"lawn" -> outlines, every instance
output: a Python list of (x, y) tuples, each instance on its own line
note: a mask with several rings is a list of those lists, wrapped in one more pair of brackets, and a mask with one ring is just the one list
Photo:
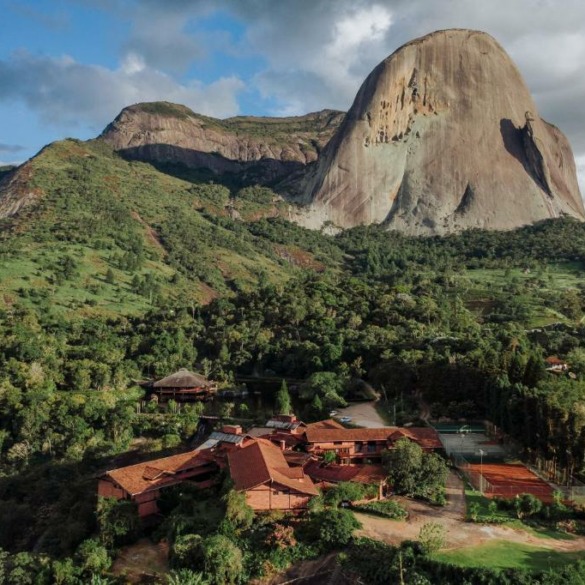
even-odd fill
[(506, 523), (517, 519), (513, 512), (497, 509), (493, 513), (489, 511), (489, 506), (492, 500), (485, 497), (475, 490), (470, 488), (465, 489), (465, 494), (468, 516), (472, 505), (478, 505), (477, 516), (477, 522)]
[(505, 524), (509, 527), (526, 531), (539, 538), (561, 540), (572, 540), (576, 537), (571, 534), (546, 526), (540, 525), (535, 520), (532, 525), (519, 520), (513, 511), (497, 509), (492, 513), (489, 509), (489, 504), (493, 501), (485, 497), (475, 490), (468, 488), (465, 492), (468, 514), (469, 515), (470, 506), (474, 504), (478, 504), (477, 518), (476, 522)]
[(437, 553), (432, 557), (438, 561), (450, 563), (465, 567), (484, 567), (494, 569), (514, 568), (537, 571), (562, 566), (568, 563), (576, 561), (582, 558), (582, 553), (560, 553), (553, 550), (502, 540), (479, 546), (461, 548), (456, 550)]

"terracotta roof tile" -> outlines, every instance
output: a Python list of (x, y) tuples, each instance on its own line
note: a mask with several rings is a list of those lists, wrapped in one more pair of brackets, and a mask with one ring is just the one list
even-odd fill
[(319, 428), (309, 427), (305, 433), (307, 442), (312, 443), (326, 443), (338, 441), (347, 442), (385, 441), (394, 442), (399, 439), (406, 437), (420, 444), (423, 449), (440, 449), (442, 446), (438, 434), (435, 429), (424, 427), (397, 427), (342, 429)]
[(343, 465), (333, 464), (323, 465), (320, 461), (312, 460), (305, 467), (305, 472), (315, 481), (321, 481), (337, 483), (339, 482), (350, 481), (367, 484), (374, 484), (385, 480), (387, 475), (381, 465)]
[(141, 463), (108, 471), (105, 475), (110, 478), (130, 495), (135, 495), (171, 484), (178, 483), (189, 476), (189, 472), (212, 464), (213, 458), (208, 451), (192, 451), (155, 460), (146, 461)]
[(305, 475), (301, 468), (290, 468), (287, 463), (282, 451), (266, 439), (258, 439), (249, 445), (229, 453), (228, 459), (230, 474), (237, 490), (247, 490), (271, 481), (282, 485), (298, 492), (317, 496), (317, 491), (309, 477)]
[(318, 427), (316, 428), (308, 428), (305, 433), (306, 438), (309, 443), (343, 441), (349, 442), (360, 441), (386, 441), (393, 429), (389, 428), (379, 428), (375, 429), (369, 428), (357, 428), (353, 429), (339, 428), (326, 428)]
[(307, 427), (309, 429), (346, 429), (343, 425), (337, 421), (333, 419), (328, 419), (308, 424)]

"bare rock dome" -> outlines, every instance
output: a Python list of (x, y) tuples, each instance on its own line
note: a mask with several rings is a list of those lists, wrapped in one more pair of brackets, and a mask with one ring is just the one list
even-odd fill
[(389, 228), (412, 234), (444, 234), (469, 228), (510, 229), (545, 219), (568, 215), (584, 220), (585, 212), (578, 185), (573, 154), (566, 138), (558, 129), (540, 118), (533, 100), (517, 68), (501, 46), (489, 34), (468, 30), (448, 30), (436, 32), (406, 44), (377, 66), (364, 82), (341, 126), (326, 148), (305, 184), (310, 210), (302, 222), (309, 227), (318, 227), (328, 220), (345, 229), (360, 224), (383, 223)]

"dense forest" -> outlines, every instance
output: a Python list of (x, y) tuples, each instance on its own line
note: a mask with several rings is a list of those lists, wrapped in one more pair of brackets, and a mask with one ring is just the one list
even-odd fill
[[(357, 228), (334, 235), (306, 230), (284, 220), (285, 206), (268, 188), (229, 188), (216, 184), (192, 182), (116, 158), (102, 146), (70, 141), (50, 147), (30, 164), (31, 181), (43, 194), (38, 204), (16, 218), (3, 220), (0, 241), (0, 545), (12, 557), (32, 550), (60, 562), (74, 554), (77, 563), (86, 563), (96, 526), (95, 475), (117, 462), (188, 446), (203, 411), (260, 422), (262, 416), (243, 405), (215, 403), (160, 409), (144, 401), (139, 381), (164, 376), (183, 366), (201, 372), (228, 388), (242, 375), (266, 375), (301, 380), (295, 399), (303, 419), (314, 420), (346, 402), (361, 380), (369, 382), (382, 398), (394, 423), (416, 420), (416, 397), (429, 403), (433, 416), (491, 420), (520, 443), (527, 458), (550, 466), (562, 481), (585, 473), (585, 328), (582, 322), (585, 308), (585, 226), (565, 218), (505, 233), (474, 231), (442, 238), (407, 237), (375, 226)], [(553, 354), (569, 361), (571, 375), (547, 373), (544, 359)]]

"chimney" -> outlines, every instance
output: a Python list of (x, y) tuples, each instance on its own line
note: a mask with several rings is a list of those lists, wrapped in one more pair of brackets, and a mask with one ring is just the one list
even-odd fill
[(295, 415), (293, 414), (279, 414), (273, 417), (273, 419), (282, 422), (289, 423), (293, 423), (297, 420)]
[(280, 445), (280, 449), (284, 452), (286, 449), (286, 442), (285, 440), (281, 440), (279, 441)]
[(222, 428), (222, 432), (229, 434), (240, 435), (243, 433), (242, 428), (240, 425), (224, 425)]

